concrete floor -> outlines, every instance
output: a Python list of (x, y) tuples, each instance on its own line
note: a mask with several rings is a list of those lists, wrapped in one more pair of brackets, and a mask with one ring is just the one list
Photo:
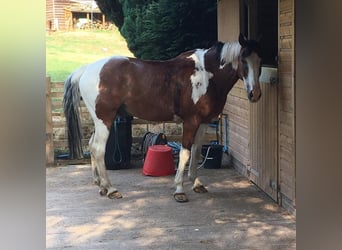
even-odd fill
[(134, 168), (126, 170), (114, 170), (108, 171), (111, 180), (123, 195), (124, 199), (112, 200), (98, 195), (96, 186), (92, 184), (91, 171), (90, 165), (71, 165), (46, 168), (46, 249), (185, 249), (257, 249), (263, 250), (272, 249), (296, 249), (296, 224), (295, 219), (247, 180), (231, 168), (212, 169), (199, 169), (199, 176), (210, 192), (204, 194), (198, 194), (191, 191), (191, 183), (186, 181), (184, 185), (190, 201), (186, 203), (179, 203), (175, 202), (172, 195), (174, 191), (173, 182), (174, 176), (158, 177), (149, 177), (141, 174), (141, 168)]

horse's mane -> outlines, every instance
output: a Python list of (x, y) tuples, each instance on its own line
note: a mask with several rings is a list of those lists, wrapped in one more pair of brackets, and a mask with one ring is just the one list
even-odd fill
[(214, 45), (216, 47), (218, 55), (220, 56), (220, 67), (222, 68), (227, 64), (231, 63), (233, 68), (236, 69), (237, 69), (238, 65), (238, 57), (240, 52), (241, 46), (238, 42), (227, 42), (225, 43), (219, 42)]
[(241, 45), (237, 42), (227, 42), (225, 43), (218, 41), (211, 48), (205, 49), (204, 48), (200, 49), (195, 49), (188, 51), (186, 51), (178, 55), (176, 58), (188, 58), (190, 54), (191, 55), (195, 53), (197, 52), (195, 51), (206, 51), (210, 49), (211, 51), (211, 49), (215, 50), (217, 57), (216, 59), (220, 62), (220, 68), (222, 68), (226, 65), (231, 63), (234, 70), (235, 69), (236, 70), (238, 66), (238, 57), (241, 49)]

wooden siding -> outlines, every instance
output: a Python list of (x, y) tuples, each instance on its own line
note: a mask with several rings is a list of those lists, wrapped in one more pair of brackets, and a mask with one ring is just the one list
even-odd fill
[(278, 68), (279, 76), (279, 95), (278, 99), (279, 113), (279, 167), (279, 185), (281, 196), (281, 201), (284, 207), (292, 209), (295, 207), (295, 200), (296, 196), (295, 181), (296, 180), (295, 173), (295, 85), (295, 57), (294, 48), (295, 39), (294, 4), (294, 0), (279, 0), (279, 64)]
[(46, 0), (46, 28), (49, 29), (49, 22), (53, 22), (54, 17), (59, 20), (58, 21), (58, 27), (50, 27), (54, 30), (58, 29), (61, 30), (65, 30), (66, 28), (65, 12), (64, 8), (68, 6), (72, 3), (68, 0)]
[[(233, 161), (233, 165), (238, 161), (236, 168), (241, 169), (240, 163), (244, 166), (250, 165), (250, 160), (249, 139), (250, 135), (249, 128), (249, 111), (250, 107), (245, 88), (241, 80), (237, 83), (228, 95), (226, 104), (224, 108), (223, 113), (228, 115), (229, 127), (228, 134), (229, 138), (229, 142), (228, 147), (230, 156), (236, 159)], [(223, 136), (225, 139), (225, 133)], [(243, 168), (241, 172), (244, 172)]]
[(51, 19), (53, 18), (53, 0), (46, 0), (46, 20), (47, 22)]
[[(246, 91), (243, 85), (242, 81), (238, 81), (228, 95), (226, 104), (222, 113), (228, 116), (228, 122), (229, 126), (228, 133), (229, 142), (228, 147), (230, 156), (232, 160), (231, 164), (242, 173), (245, 174), (246, 168), (245, 168), (249, 163), (250, 156), (249, 151), (249, 100), (248, 102)], [(240, 32), (240, 0), (222, 0), (218, 2), (218, 36), (219, 40), (224, 42), (229, 41), (236, 41)], [(222, 132), (222, 138), (226, 138), (225, 129)]]

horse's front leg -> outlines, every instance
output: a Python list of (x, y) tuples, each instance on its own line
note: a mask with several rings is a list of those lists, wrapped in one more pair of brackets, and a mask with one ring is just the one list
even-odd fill
[(190, 157), (190, 150), (197, 130), (199, 126), (200, 125), (190, 120), (187, 120), (189, 121), (183, 123), (183, 127), (182, 146), (179, 155), (179, 162), (177, 172), (175, 178), (176, 192), (175, 190), (174, 197), (177, 202), (185, 202), (189, 201), (183, 189), (183, 177), (186, 164), (188, 161)]
[(174, 197), (177, 202), (186, 202), (189, 200), (188, 199), (183, 189), (183, 177), (186, 164), (188, 161), (190, 157), (190, 150), (185, 148), (182, 145), (179, 155), (179, 162), (177, 172), (175, 178), (176, 192), (175, 190)]
[(206, 124), (201, 124), (196, 133), (194, 143), (191, 148), (191, 154), (189, 170), (188, 174), (189, 178), (193, 183), (193, 191), (199, 193), (203, 193), (208, 192), (206, 188), (204, 186), (199, 179), (197, 175), (198, 165), (198, 163), (201, 157), (201, 149), (203, 138), (207, 128)]

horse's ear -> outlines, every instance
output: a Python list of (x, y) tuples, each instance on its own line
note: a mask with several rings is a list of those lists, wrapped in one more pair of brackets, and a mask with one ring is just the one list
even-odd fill
[(246, 45), (247, 40), (246, 36), (241, 33), (240, 32), (239, 38), (239, 42), (242, 47), (245, 47)]

